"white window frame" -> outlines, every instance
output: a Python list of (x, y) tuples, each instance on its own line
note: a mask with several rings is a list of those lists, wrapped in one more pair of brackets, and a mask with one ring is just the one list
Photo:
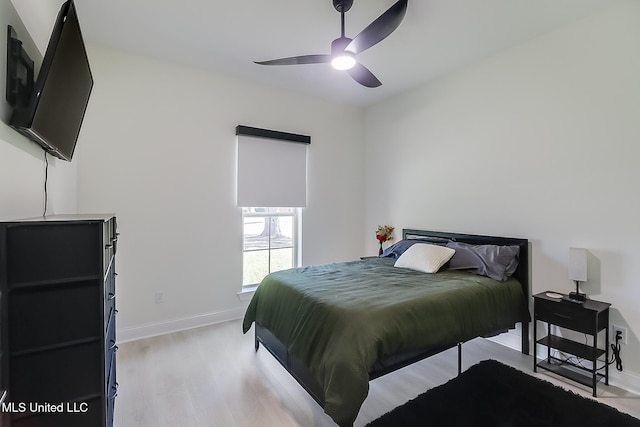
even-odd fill
[[(301, 250), (302, 208), (298, 207), (290, 208), (294, 212), (276, 212), (277, 208), (242, 208), (243, 245), (242, 254), (243, 260), (242, 264), (243, 268), (242, 273), (242, 292), (255, 290), (260, 283), (252, 283), (244, 284), (244, 256), (246, 252), (251, 252), (244, 249), (244, 226), (245, 218), (250, 217), (291, 217), (293, 226), (292, 247), (293, 253), (292, 268), (300, 266), (302, 257)], [(271, 273), (271, 250), (279, 248), (271, 248), (271, 236), (269, 236), (269, 259), (268, 266), (269, 270), (267, 274)], [(249, 210), (254, 210), (256, 209), (265, 209), (267, 212), (246, 212)]]

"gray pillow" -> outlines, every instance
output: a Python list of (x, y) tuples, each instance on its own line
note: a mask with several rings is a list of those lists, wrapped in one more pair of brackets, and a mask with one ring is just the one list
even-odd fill
[(449, 263), (449, 269), (458, 270), (467, 270), (477, 274), (489, 277), (499, 281), (506, 281), (515, 271), (518, 264), (519, 246), (515, 245), (511, 246), (493, 245), (473, 245), (461, 242), (449, 242), (446, 246), (456, 250)]

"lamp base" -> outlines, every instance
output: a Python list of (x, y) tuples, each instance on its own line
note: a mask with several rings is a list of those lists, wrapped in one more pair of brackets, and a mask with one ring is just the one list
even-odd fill
[(586, 294), (582, 293), (579, 292), (579, 281), (577, 280), (575, 281), (576, 287), (576, 291), (574, 292), (570, 292), (568, 296), (562, 299), (577, 303), (583, 303), (587, 298)]
[(570, 292), (569, 295), (564, 297), (563, 299), (567, 301), (578, 303), (582, 303), (587, 300), (586, 294), (581, 293), (577, 292)]

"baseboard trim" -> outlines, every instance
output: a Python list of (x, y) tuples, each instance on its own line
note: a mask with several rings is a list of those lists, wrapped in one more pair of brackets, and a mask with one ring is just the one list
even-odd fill
[(244, 316), (245, 308), (239, 308), (231, 310), (172, 319), (165, 321), (146, 324), (132, 327), (118, 328), (116, 334), (118, 344), (166, 334), (209, 325), (240, 319)]
[(615, 366), (610, 366), (609, 371), (609, 383), (620, 388), (628, 391), (632, 393), (640, 395), (640, 375), (634, 373), (623, 371), (621, 372), (616, 370)]
[(520, 352), (521, 350), (521, 333), (519, 329), (515, 330), (511, 330), (505, 333), (496, 336), (490, 337), (488, 339), (504, 346)]

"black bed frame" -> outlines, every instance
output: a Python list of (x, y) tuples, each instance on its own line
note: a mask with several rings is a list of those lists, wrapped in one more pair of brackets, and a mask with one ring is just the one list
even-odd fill
[[(475, 244), (516, 245), (520, 247), (518, 268), (513, 275), (521, 284), (527, 308), (530, 297), (528, 243), (527, 239), (488, 236), (410, 229), (403, 229), (403, 239), (415, 239), (433, 243), (445, 243), (449, 241), (454, 241)], [(294, 356), (290, 354), (285, 345), (280, 341), (267, 329), (256, 322), (255, 327), (255, 350), (257, 351), (261, 343), (300, 384), (316, 401), (323, 408), (325, 401), (324, 391), (312, 375), (307, 367)], [(369, 375), (370, 380), (374, 379), (454, 347), (458, 346), (458, 370), (461, 370), (461, 343), (456, 340), (447, 345), (435, 348), (429, 348), (407, 354), (397, 355), (375, 364)], [(529, 321), (522, 321), (521, 353), (528, 355), (530, 350), (529, 327)], [(489, 333), (484, 336), (491, 336), (506, 332), (506, 329)]]

